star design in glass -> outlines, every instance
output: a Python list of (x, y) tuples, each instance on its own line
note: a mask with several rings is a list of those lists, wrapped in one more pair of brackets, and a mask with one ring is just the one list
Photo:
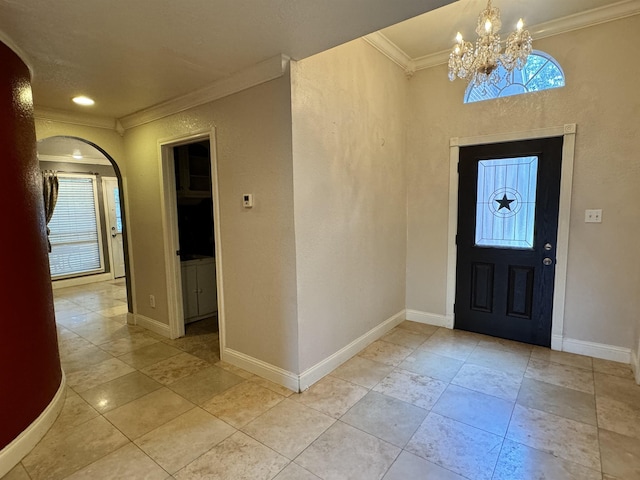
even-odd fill
[(504, 194), (502, 199), (495, 199), (494, 201), (498, 202), (499, 206), (497, 210), (499, 211), (503, 208), (507, 208), (510, 212), (511, 210), (510, 204), (516, 200), (514, 199), (508, 200), (506, 194)]

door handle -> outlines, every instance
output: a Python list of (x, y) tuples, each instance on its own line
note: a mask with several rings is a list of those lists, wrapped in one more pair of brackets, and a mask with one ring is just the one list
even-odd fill
[(546, 266), (552, 265), (553, 261), (551, 258), (547, 257), (543, 259), (543, 264)]

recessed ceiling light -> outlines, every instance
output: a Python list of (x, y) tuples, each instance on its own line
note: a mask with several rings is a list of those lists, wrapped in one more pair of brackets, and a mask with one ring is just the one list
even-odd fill
[(74, 103), (84, 106), (89, 106), (94, 105), (95, 101), (92, 99), (88, 97), (84, 96), (77, 96), (72, 99)]

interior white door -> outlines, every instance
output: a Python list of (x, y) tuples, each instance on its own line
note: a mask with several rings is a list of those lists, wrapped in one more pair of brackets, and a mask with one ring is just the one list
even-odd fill
[(124, 252), (122, 234), (122, 221), (120, 207), (120, 193), (117, 178), (113, 177), (103, 177), (103, 191), (105, 199), (105, 205), (107, 221), (111, 268), (115, 278), (120, 278), (125, 276), (125, 269)]

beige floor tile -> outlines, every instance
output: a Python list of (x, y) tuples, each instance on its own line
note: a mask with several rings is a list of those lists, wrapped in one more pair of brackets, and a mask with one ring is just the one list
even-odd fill
[(104, 416), (128, 437), (133, 440), (164, 424), (191, 409), (195, 405), (166, 388), (162, 388), (104, 414)]
[(96, 320), (104, 320), (105, 318), (99, 314), (95, 312), (84, 313), (84, 314), (68, 316), (69, 317), (56, 318), (57, 323), (64, 326), (72, 329), (79, 326), (83, 325), (88, 324)]
[(402, 450), (371, 435), (338, 421), (314, 442), (296, 459), (296, 463), (318, 476), (324, 480), (349, 480), (376, 479), (381, 478)]
[(76, 371), (81, 370), (96, 364), (112, 358), (112, 355), (91, 344), (90, 344), (83, 348), (79, 348), (67, 354), (61, 356), (61, 365), (67, 375)]
[(431, 412), (407, 445), (406, 450), (429, 461), (465, 477), (477, 480), (490, 480), (498, 457), (503, 440), (502, 437), (467, 425)]
[(412, 321), (406, 320), (399, 324), (398, 327), (414, 332), (430, 336), (437, 331), (441, 327)]
[(198, 348), (190, 350), (189, 351), (190, 354), (203, 360), (213, 365), (220, 361), (220, 356), (219, 347), (211, 347), (207, 346), (207, 347)]
[(330, 375), (361, 386), (369, 389), (374, 387), (378, 383), (392, 371), (394, 367), (356, 355), (333, 371)]
[(370, 392), (341, 417), (341, 421), (377, 437), (398, 447), (403, 448), (415, 432), (426, 416), (428, 411), (391, 397), (375, 392)]
[(335, 422), (333, 418), (304, 405), (300, 404), (289, 399), (285, 399), (263, 414), (242, 428), (242, 431), (288, 458), (293, 459), (298, 455)]
[[(248, 379), (254, 383), (265, 388), (270, 390), (280, 395), (285, 397), (289, 397), (298, 392), (293, 391), (288, 388), (273, 382), (264, 378), (254, 375)], [(247, 378), (240, 373), (235, 373), (244, 378)], [(236, 369), (239, 370), (243, 372), (241, 369)]]
[(603, 396), (615, 399), (622, 402), (630, 404), (640, 405), (640, 385), (636, 384), (634, 380), (599, 373), (595, 373), (596, 398)]
[(130, 373), (134, 372), (133, 368), (119, 360), (115, 358), (112, 358), (84, 368), (71, 373), (66, 377), (68, 385), (74, 389), (78, 393), (88, 390), (99, 385)]
[(65, 401), (61, 411), (54, 423), (51, 430), (61, 431), (65, 431), (82, 424), (99, 416), (99, 413), (77, 394), (72, 390), (67, 388)]
[(245, 370), (223, 361), (219, 361), (214, 365), (242, 377), (246, 379), (251, 379), (257, 376), (256, 375)]
[(495, 337), (486, 336), (482, 336), (478, 343), (478, 347), (487, 348), (523, 354), (530, 357), (533, 346), (529, 344), (514, 341)]
[(465, 478), (456, 474), (451, 471), (408, 452), (404, 450), (396, 460), (382, 480), (404, 480), (417, 479), (450, 480), (465, 480)]
[(399, 368), (418, 374), (447, 382), (450, 382), (457, 374), (464, 363), (464, 361), (431, 353), (425, 350), (417, 350), (406, 358), (399, 366)]
[(532, 408), (591, 425), (597, 425), (596, 414), (596, 404), (594, 395), (575, 390), (528, 378), (524, 378), (521, 388), (518, 395), (517, 403), (526, 407)]
[(598, 471), (601, 467), (598, 440), (598, 432), (596, 427), (578, 422), (537, 410), (516, 405), (506, 437), (511, 440), (548, 453)]
[(634, 376), (633, 371), (630, 365), (628, 364), (595, 358), (593, 358), (593, 368), (595, 372), (611, 375), (617, 376), (628, 379), (633, 380)]
[(127, 314), (128, 308), (126, 304), (122, 304), (118, 305), (114, 305), (103, 309), (103, 305), (97, 305), (91, 309), (99, 313), (104, 316), (109, 317), (114, 317)]
[(366, 395), (368, 390), (362, 387), (331, 376), (327, 376), (315, 384), (308, 390), (299, 394), (290, 397), (290, 398), (317, 410), (336, 419), (341, 417), (350, 408), (362, 398)]
[(169, 385), (178, 380), (210, 367), (210, 364), (190, 354), (183, 352), (183, 353), (173, 356), (142, 369), (141, 371), (155, 380), (165, 385)]
[(522, 381), (522, 375), (510, 373), (481, 366), (469, 364), (465, 364), (450, 383), (469, 389), (510, 401), (515, 401)]
[(241, 432), (237, 432), (216, 446), (174, 475), (177, 480), (270, 480), (288, 464), (289, 460), (249, 437)]
[(81, 424), (72, 430), (60, 431), (50, 431), (40, 442), (23, 460), (23, 464), (32, 480), (56, 480), (64, 478), (82, 468), (125, 445), (129, 442), (124, 435), (102, 417), (98, 417)]
[(591, 394), (594, 394), (594, 376), (593, 372), (581, 368), (540, 360), (536, 360), (532, 358), (525, 373), (525, 377), (580, 391)]
[(191, 462), (234, 433), (236, 429), (197, 407), (192, 409), (137, 439), (135, 443), (149, 456), (169, 473), (173, 474)]
[(602, 459), (602, 472), (620, 479), (626, 480), (636, 479), (640, 478), (640, 443), (637, 439), (606, 430), (600, 428), (599, 433), (600, 444)]
[(292, 462), (273, 479), (276, 480), (320, 480), (318, 477), (307, 470)]
[(198, 405), (202, 405), (216, 395), (246, 380), (234, 374), (215, 366), (209, 365), (208, 368), (200, 370), (193, 374), (182, 378), (170, 384), (169, 388), (190, 401)]
[(461, 333), (456, 334), (449, 332), (444, 329), (440, 329), (419, 347), (419, 350), (459, 360), (465, 361), (476, 347), (478, 343), (478, 339)]
[(467, 358), (466, 363), (482, 366), (522, 376), (526, 370), (529, 360), (529, 355), (526, 353), (515, 352), (482, 347), (478, 346)]
[(73, 328), (72, 330), (79, 335), (96, 345), (98, 345), (124, 337), (129, 336), (131, 327), (122, 322), (118, 322), (110, 318), (102, 317), (102, 320), (95, 320)]
[(101, 349), (115, 356), (119, 356), (131, 352), (140, 348), (154, 344), (160, 341), (143, 333), (133, 333), (128, 336), (109, 342), (100, 345)]
[(381, 338), (381, 340), (391, 343), (414, 349), (418, 347), (428, 339), (430, 335), (413, 332), (404, 328), (396, 327)]
[(101, 413), (107, 412), (130, 402), (162, 387), (160, 383), (137, 371), (133, 372), (97, 386), (82, 392), (80, 396)]
[(27, 472), (21, 463), (15, 466), (15, 467), (2, 477), (2, 480), (31, 480)]
[(361, 357), (395, 367), (401, 363), (405, 358), (413, 352), (413, 349), (408, 347), (402, 346), (380, 340), (374, 342), (358, 354)]
[(159, 342), (135, 350), (120, 356), (118, 358), (129, 365), (137, 369), (142, 369), (163, 360), (178, 354), (182, 353), (182, 351), (178, 349), (165, 344), (161, 342)]
[(504, 436), (507, 430), (514, 406), (513, 402), (464, 388), (454, 385), (449, 385), (431, 411), (441, 415), (494, 434)]
[(378, 384), (373, 390), (395, 398), (427, 410), (432, 408), (446, 388), (447, 384), (439, 380), (402, 370), (395, 370)]
[(79, 351), (92, 347), (96, 347), (93, 344), (84, 338), (67, 329), (62, 330), (58, 325), (58, 331), (64, 332), (61, 337), (60, 333), (58, 343), (60, 356), (63, 358), (73, 355)]
[(548, 480), (601, 480), (600, 471), (590, 469), (576, 463), (568, 461), (548, 453), (537, 450), (509, 440), (505, 440), (494, 473), (493, 480), (535, 479)]
[(597, 419), (599, 427), (607, 430), (631, 437), (636, 437), (640, 442), (640, 404), (628, 404), (606, 396), (599, 396), (596, 401), (597, 405)]
[(94, 480), (98, 479), (139, 480), (165, 480), (170, 476), (152, 460), (133, 444), (128, 444), (114, 452), (98, 460), (65, 479), (66, 480)]
[(532, 351), (531, 358), (533, 359), (560, 364), (581, 368), (589, 370), (593, 370), (593, 365), (591, 357), (564, 352), (556, 351), (543, 347), (535, 346)]
[(285, 397), (259, 385), (250, 381), (243, 381), (245, 382), (232, 387), (224, 392), (215, 396), (208, 401), (204, 403), (203, 408), (212, 414), (237, 428), (242, 427), (282, 401)]

